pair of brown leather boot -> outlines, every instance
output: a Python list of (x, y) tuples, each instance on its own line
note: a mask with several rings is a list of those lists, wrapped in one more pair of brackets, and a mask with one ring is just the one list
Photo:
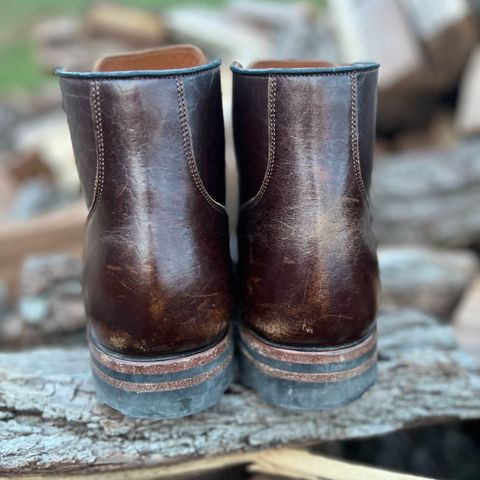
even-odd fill
[[(85, 237), (83, 285), (94, 376), (100, 400), (128, 415), (169, 419), (198, 412), (216, 403), (233, 378), (232, 286), (233, 281), (225, 200), (224, 133), (218, 60), (208, 63), (200, 50), (191, 46), (178, 46), (101, 59), (90, 72), (58, 70), (78, 171), (89, 208)], [(241, 209), (238, 230), (239, 248), (238, 283), (241, 292), (240, 359), (241, 378), (270, 403), (294, 409), (320, 409), (345, 404), (360, 396), (376, 379), (375, 313), (377, 305), (378, 269), (370, 219), (368, 194), (372, 165), (378, 64), (359, 64), (337, 67), (321, 62), (286, 62), (270, 61), (244, 68), (236, 62), (232, 67), (234, 80), (233, 119), (236, 152), (241, 181)]]

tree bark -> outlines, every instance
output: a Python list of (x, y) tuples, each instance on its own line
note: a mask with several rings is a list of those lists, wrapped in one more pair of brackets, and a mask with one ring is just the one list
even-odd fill
[(380, 314), (379, 382), (363, 398), (347, 407), (322, 412), (292, 413), (272, 407), (259, 400), (253, 392), (238, 384), (232, 386), (217, 406), (201, 414), (179, 420), (155, 421), (126, 418), (111, 409), (96, 402), (90, 375), (87, 350), (81, 347), (63, 348), (47, 348), (26, 352), (0, 354), (0, 474), (53, 473), (80, 471), (84, 473), (117, 469), (137, 468), (174, 463), (186, 459), (259, 449), (286, 444), (358, 438), (382, 434), (404, 428), (456, 419), (480, 418), (480, 365), (457, 349), (452, 329), (415, 310), (397, 310)]

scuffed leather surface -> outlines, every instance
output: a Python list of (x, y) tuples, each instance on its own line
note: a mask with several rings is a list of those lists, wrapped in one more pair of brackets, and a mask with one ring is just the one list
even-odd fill
[(60, 83), (63, 99), (63, 104), (66, 114), (70, 132), (72, 144), (75, 155), (76, 165), (85, 199), (88, 207), (92, 204), (96, 171), (96, 151), (95, 134), (92, 114), (90, 106), (90, 85), (85, 81), (74, 79), (67, 82), (61, 80)]
[[(349, 74), (309, 75), (277, 75), (274, 112), (275, 135), (270, 130), (270, 139), (275, 138), (275, 154), (271, 178), (262, 199), (241, 211), (239, 222), (240, 269), (244, 286), (244, 319), (254, 331), (270, 341), (292, 346), (336, 347), (358, 341), (372, 330), (376, 313), (379, 283), (375, 241), (372, 233), (369, 206), (362, 184), (369, 186), (372, 160), (376, 78), (377, 72), (358, 72), (357, 93), (360, 162), (363, 182), (355, 175), (354, 160), (355, 141), (352, 135), (352, 78)], [(265, 151), (265, 130), (259, 129), (257, 136), (246, 122), (253, 115), (262, 116), (265, 123), (271, 113), (262, 100), (267, 92), (258, 93), (256, 89), (269, 87), (264, 80), (260, 85), (257, 77), (235, 74), (235, 104), (248, 105), (255, 113), (237, 115), (235, 122), (239, 168), (248, 171), (257, 160), (264, 165)], [(255, 145), (240, 145), (240, 139), (247, 139)], [(242, 134), (242, 128), (250, 132), (249, 138)], [(259, 181), (254, 174), (252, 178), (256, 187)], [(248, 176), (243, 174), (243, 182), (248, 182)]]
[(259, 189), (263, 179), (267, 165), (268, 149), (268, 118), (266, 113), (268, 108), (268, 76), (250, 77), (235, 75), (233, 86), (233, 103), (232, 107), (234, 139), (237, 158), (242, 160), (238, 162), (238, 168), (240, 180), (240, 200), (242, 204), (252, 198)]
[(378, 70), (367, 74), (358, 75), (358, 110), (359, 126), (361, 126), (361, 134), (359, 137), (360, 164), (363, 181), (366, 189), (369, 190), (371, 182), (373, 163), (373, 157), (375, 140), (376, 122), (377, 91), (376, 89), (378, 74)]
[[(84, 254), (84, 293), (86, 310), (91, 327), (101, 343), (118, 352), (137, 355), (171, 354), (202, 348), (220, 339), (227, 331), (231, 307), (227, 215), (207, 202), (195, 183), (185, 155), (185, 139), (178, 93), (178, 79), (185, 83), (186, 109), (196, 154), (207, 182), (220, 198), (224, 187), (223, 131), (209, 130), (210, 136), (204, 137), (205, 127), (199, 121), (218, 127), (223, 124), (219, 98), (219, 68), (190, 76), (104, 80), (95, 81), (99, 92), (104, 157), (104, 183), (98, 203), (87, 221)], [(85, 154), (80, 146), (92, 140), (92, 125), (87, 119), (93, 112), (88, 102), (65, 103), (79, 169), (96, 165), (96, 154), (90, 147)], [(92, 81), (62, 78), (62, 91), (70, 90), (84, 98), (92, 87)], [(91, 179), (84, 176), (81, 181), (91, 187)]]
[[(185, 96), (189, 114), (191, 132), (194, 151), (199, 172), (202, 181), (210, 195), (219, 203), (225, 204), (225, 168), (224, 155), (225, 149), (223, 116), (217, 113), (222, 110), (220, 75), (197, 75), (195, 76), (186, 76), (184, 80)], [(212, 143), (211, 139), (216, 139)]]

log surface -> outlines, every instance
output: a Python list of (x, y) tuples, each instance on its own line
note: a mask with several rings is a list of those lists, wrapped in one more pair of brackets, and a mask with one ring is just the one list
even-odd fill
[(125, 418), (111, 409), (96, 402), (89, 369), (88, 353), (84, 347), (60, 348), (46, 348), (25, 352), (0, 354), (0, 475), (83, 471), (87, 472), (161, 465), (191, 458), (252, 450), (285, 444), (358, 438), (382, 434), (407, 427), (456, 419), (480, 418), (480, 365), (457, 349), (452, 329), (419, 311), (406, 309), (387, 312), (380, 315), (379, 383), (362, 398), (348, 407), (316, 413), (291, 413), (266, 405), (249, 390), (235, 383), (216, 407), (193, 417), (173, 421), (152, 421)]
[(377, 159), (372, 186), (372, 201), (374, 208), (374, 229), (379, 243), (402, 243), (406, 242), (445, 246), (478, 247), (480, 243), (480, 165), (478, 158), (480, 147), (480, 140), (472, 139), (448, 148), (404, 153)]

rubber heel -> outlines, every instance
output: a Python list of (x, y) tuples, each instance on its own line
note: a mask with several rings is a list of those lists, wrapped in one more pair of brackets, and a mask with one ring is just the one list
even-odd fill
[(91, 354), (93, 375), (98, 399), (102, 402), (128, 416), (161, 419), (168, 419), (186, 416), (202, 411), (217, 403), (233, 379), (233, 348), (232, 335), (229, 333), (216, 345), (200, 352), (163, 358), (137, 358), (114, 353), (105, 349), (90, 335), (89, 344)]
[(267, 402), (290, 410), (322, 410), (346, 405), (357, 399), (376, 382), (377, 374), (376, 336), (375, 332), (357, 344), (337, 349), (292, 349), (266, 342), (243, 325), (240, 332), (240, 373), (243, 383), (252, 388)]

